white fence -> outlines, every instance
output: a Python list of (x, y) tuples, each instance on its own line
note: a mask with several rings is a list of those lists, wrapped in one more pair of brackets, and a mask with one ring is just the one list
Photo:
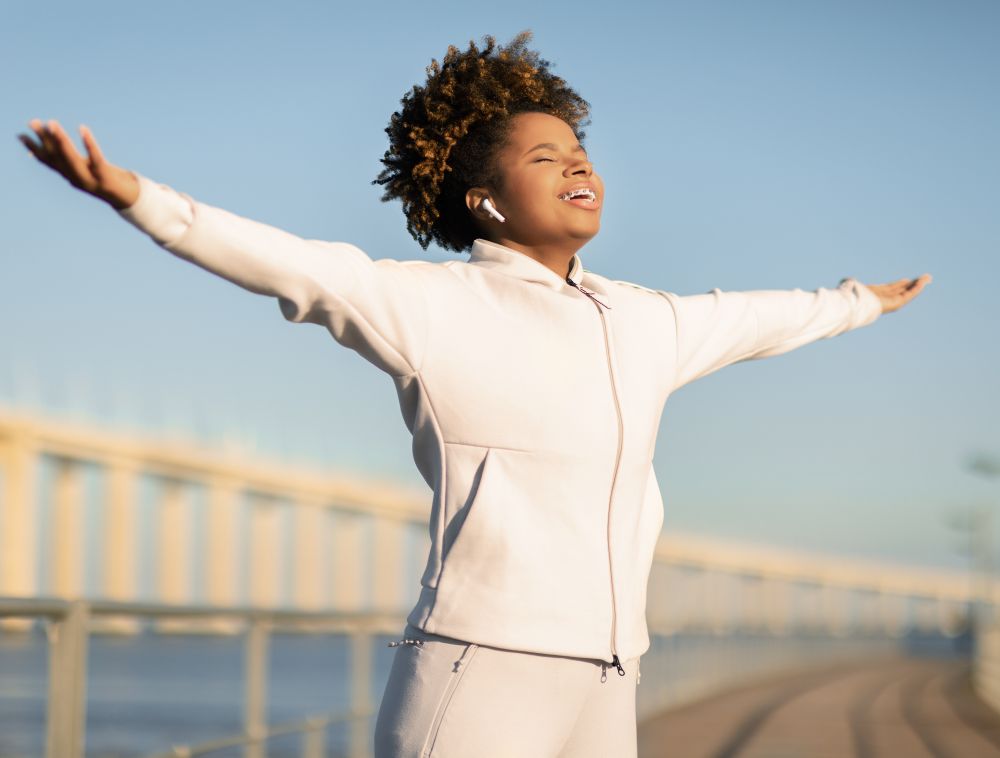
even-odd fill
[[(84, 427), (7, 413), (0, 415), (0, 598), (53, 598), (227, 608), (267, 609), (306, 613), (380, 613), (397, 620), (398, 629), (417, 594), (429, 543), (427, 524), (430, 497), (383, 484), (345, 480), (262, 460), (235, 459), (197, 446), (124, 437)], [(653, 645), (643, 660), (638, 702), (641, 716), (767, 670), (887, 651), (910, 630), (955, 635), (964, 625), (970, 600), (969, 579), (961, 573), (912, 568), (664, 533), (657, 548), (649, 586), (647, 612)], [(162, 629), (198, 624), (233, 630), (232, 620), (163, 618)], [(128, 630), (132, 620), (98, 616), (90, 621), (92, 629)]]

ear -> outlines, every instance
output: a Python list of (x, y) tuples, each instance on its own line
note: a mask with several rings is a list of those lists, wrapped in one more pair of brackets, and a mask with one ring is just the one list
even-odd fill
[(468, 190), (465, 196), (466, 205), (469, 210), (476, 219), (484, 221), (493, 218), (481, 206), (484, 199), (489, 197), (489, 191), (484, 187), (473, 187)]

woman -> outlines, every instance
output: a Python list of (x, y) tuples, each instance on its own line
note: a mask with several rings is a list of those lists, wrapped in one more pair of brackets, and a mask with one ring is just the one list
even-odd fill
[(383, 200), (401, 199), (409, 231), (424, 248), (431, 242), (471, 257), (442, 263), (373, 259), (352, 244), (305, 239), (211, 206), (107, 161), (89, 130), (80, 128), (88, 156), (82, 157), (56, 122), (30, 122), (41, 143), (20, 135), (29, 151), (80, 189), (104, 200), (165, 249), (251, 291), (275, 297), (286, 320), (317, 323), (393, 378), (413, 444), (415, 464), (433, 491), (429, 554), (419, 596), (396, 652), (376, 724), (376, 757), (493, 758), (625, 758), (636, 755), (635, 693), (640, 655), (650, 646), (645, 620), (646, 583), (664, 512), (651, 462), (663, 404), (674, 389), (731, 363), (774, 355), (866, 324), (914, 299), (931, 277), (867, 286), (848, 277), (834, 289), (706, 293), (686, 297), (608, 279), (583, 268), (577, 251), (598, 232), (605, 190), (581, 141), (589, 105), (527, 47), (528, 32), (504, 46), (450, 48), (442, 63), (432, 62), (426, 82), (409, 92), (386, 130), (391, 140), (377, 182), (385, 187)]

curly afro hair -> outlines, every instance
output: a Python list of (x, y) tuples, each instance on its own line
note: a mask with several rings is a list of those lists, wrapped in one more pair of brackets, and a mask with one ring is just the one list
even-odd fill
[(434, 58), (427, 68), (427, 82), (422, 86), (416, 85), (401, 99), (401, 110), (394, 113), (386, 130), (391, 144), (381, 160), (385, 167), (372, 183), (385, 186), (382, 202), (400, 198), (407, 221), (407, 230), (425, 250), (432, 241), (444, 248), (457, 252), (467, 251), (480, 234), (464, 200), (468, 188), (475, 186), (497, 186), (496, 154), (506, 141), (512, 117), (522, 112), (543, 112), (564, 119), (582, 142), (584, 134), (581, 128), (589, 123), (589, 104), (560, 78), (549, 72), (550, 63), (526, 47), (532, 32), (524, 30), (505, 46), (497, 46), (494, 36), (485, 36), (482, 51), (472, 40), (464, 53), (450, 45), (441, 65)]

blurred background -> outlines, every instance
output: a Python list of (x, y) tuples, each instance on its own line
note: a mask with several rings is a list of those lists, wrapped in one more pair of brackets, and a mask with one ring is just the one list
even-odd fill
[[(280, 693), (327, 656), (337, 672), (368, 650), (358, 629), (393, 636), (422, 571), (429, 492), (415, 469), (391, 381), (319, 328), (288, 323), (272, 303), (179, 260), (33, 159), (16, 140), (31, 118), (56, 118), (80, 145), (78, 124), (90, 125), (108, 159), (209, 203), (307, 237), (354, 242), (374, 258), (450, 260), (455, 253), (421, 248), (407, 235), (400, 205), (380, 203), (379, 173), (389, 117), (432, 59), (490, 33), (503, 42), (530, 27), (536, 48), (593, 106), (585, 144), (608, 188), (601, 233), (580, 252), (585, 266), (599, 274), (673, 292), (833, 287), (845, 275), (875, 284), (931, 272), (935, 280), (912, 304), (862, 329), (773, 358), (731, 366), (672, 395), (663, 416), (655, 464), (665, 503), (664, 538), (648, 601), (660, 673), (642, 678), (640, 711), (646, 716), (724, 686), (696, 664), (720, 655), (676, 646), (678, 628), (760, 630), (784, 636), (782, 666), (842, 649), (826, 641), (800, 651), (795, 623), (851, 640), (894, 648), (913, 629), (953, 650), (979, 600), (987, 605), (1000, 489), (1000, 312), (994, 292), (1000, 273), (999, 7), (993, 2), (715, 2), (350, 4), (213, 0), (156, 5), (114, 2), (7, 5), (0, 23), (0, 120), (8, 131), (0, 188), (0, 443), (4, 448), (0, 517), (0, 596), (279, 609), (331, 615), (286, 622), (331, 624), (337, 645), (272, 634), (270, 720), (329, 710), (334, 702), (377, 705), (392, 650), (376, 644), (371, 671), (337, 681), (343, 696), (316, 689), (307, 705)], [(183, 624), (164, 642), (165, 620), (113, 620), (94, 605), (84, 697), (88, 755), (141, 755), (252, 726), (240, 656), (253, 635), (190, 636)], [(68, 604), (46, 622), (23, 615), (0, 633), (0, 755), (30, 755), (83, 734), (72, 706), (53, 722), (45, 629), (73, 623)], [(200, 707), (180, 669), (201, 657), (232, 669)], [(718, 575), (778, 583), (782, 600), (756, 600), (739, 584), (721, 590)], [(313, 753), (359, 750), (363, 737), (345, 725)], [(763, 659), (729, 636), (730, 673)], [(822, 594), (816, 619), (787, 589), (798, 582)], [(695, 662), (686, 686), (669, 660)], [(884, 594), (871, 618), (859, 595)], [(368, 613), (355, 629), (339, 613)], [(169, 668), (175, 686), (149, 685)], [(226, 702), (225, 715), (207, 716), (209, 704)]]

